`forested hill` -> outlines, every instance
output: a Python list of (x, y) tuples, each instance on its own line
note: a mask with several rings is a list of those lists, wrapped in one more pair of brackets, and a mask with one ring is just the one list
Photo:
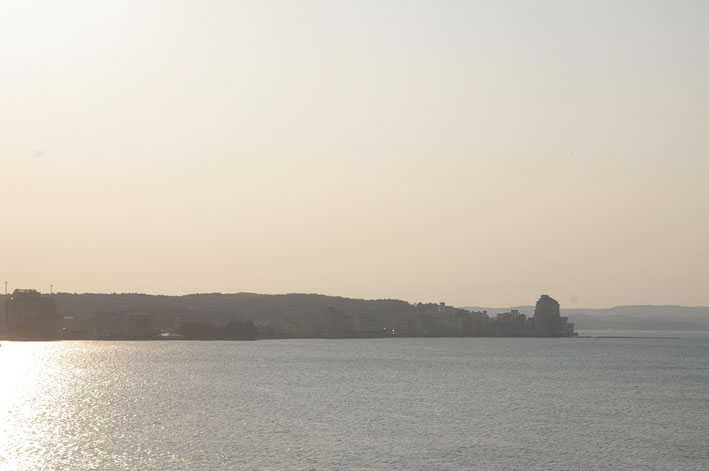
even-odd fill
[(270, 322), (297, 322), (322, 313), (331, 308), (354, 315), (364, 312), (375, 312), (388, 315), (405, 315), (411, 312), (414, 307), (405, 301), (395, 300), (366, 300), (311, 294), (296, 294), (268, 295), (248, 293), (224, 294), (216, 293), (173, 296), (138, 294), (81, 294), (59, 293), (54, 295), (57, 301), (58, 313), (63, 316), (69, 316), (79, 319), (87, 319), (96, 313), (129, 310), (137, 312), (156, 312), (160, 321), (167, 322), (172, 320), (222, 322), (232, 319), (252, 320), (260, 324), (266, 324)]

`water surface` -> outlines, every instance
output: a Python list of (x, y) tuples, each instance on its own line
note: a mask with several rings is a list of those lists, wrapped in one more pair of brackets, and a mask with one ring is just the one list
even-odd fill
[(689, 338), (479, 339), (284, 340), (249, 342), (3, 342), (0, 355), (0, 470), (7, 471), (35, 469), (63, 470), (399, 469), (406, 470), (456, 469), (623, 470), (709, 469), (709, 336)]

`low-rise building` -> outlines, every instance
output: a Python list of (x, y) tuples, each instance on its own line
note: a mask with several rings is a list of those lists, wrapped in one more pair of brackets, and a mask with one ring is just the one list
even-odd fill
[(366, 312), (358, 314), (357, 321), (356, 330), (360, 336), (379, 336), (384, 335), (384, 329), (385, 327), (381, 316), (376, 312)]
[(148, 339), (156, 336), (156, 317), (154, 313), (141, 314), (130, 311), (117, 311), (119, 312), (98, 313), (94, 315), (95, 325), (95, 333), (97, 338), (106, 339)]

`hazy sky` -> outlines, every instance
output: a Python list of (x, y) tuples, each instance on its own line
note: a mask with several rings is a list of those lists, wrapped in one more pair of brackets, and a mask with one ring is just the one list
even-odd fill
[(557, 298), (563, 307), (656, 304), (709, 305), (709, 2), (705, 1), (302, 1), (118, 1), (0, 0), (0, 199), (2, 206), (0, 277), (14, 287), (75, 292), (141, 292), (167, 294), (202, 292), (311, 292), (365, 298), (390, 298), (461, 305), (507, 306), (532, 302), (543, 292)]

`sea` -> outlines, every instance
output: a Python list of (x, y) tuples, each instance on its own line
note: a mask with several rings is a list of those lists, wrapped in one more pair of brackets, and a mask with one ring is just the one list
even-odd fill
[(621, 470), (709, 470), (709, 332), (581, 332), (582, 337), (555, 339), (507, 338), (408, 338), (327, 340), (201, 341), (122, 341), (0, 342), (0, 471), (55, 470)]

